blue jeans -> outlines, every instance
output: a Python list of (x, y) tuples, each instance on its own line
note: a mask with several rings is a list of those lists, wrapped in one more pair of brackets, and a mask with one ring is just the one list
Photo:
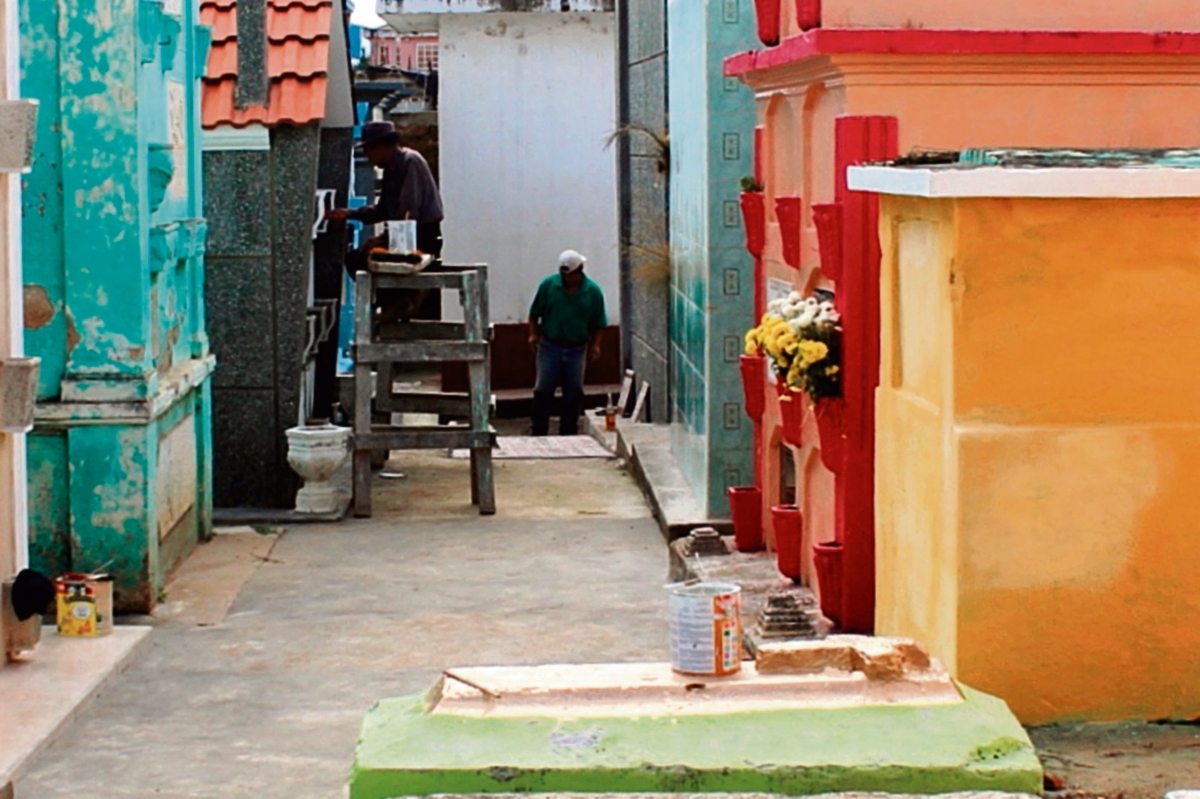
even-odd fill
[(578, 418), (580, 414), (584, 395), (584, 378), (587, 356), (587, 345), (563, 346), (543, 339), (539, 342), (537, 354), (537, 375), (534, 392), (533, 435), (544, 436), (548, 434), (551, 409), (556, 389), (561, 383), (562, 395), (559, 430), (560, 435), (578, 435)]

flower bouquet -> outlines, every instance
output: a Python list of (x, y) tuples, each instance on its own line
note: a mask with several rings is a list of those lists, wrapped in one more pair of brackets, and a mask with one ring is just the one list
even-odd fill
[[(791, 444), (799, 446), (804, 409), (797, 394), (803, 392), (816, 407), (819, 424), (827, 409), (840, 404), (842, 395), (841, 364), (842, 329), (840, 316), (831, 302), (803, 296), (793, 291), (788, 297), (772, 301), (758, 326), (747, 333), (745, 339), (747, 354), (765, 354), (776, 374), (784, 420), (784, 437)], [(826, 465), (841, 463), (841, 429), (827, 442), (822, 437), (822, 457)], [(825, 447), (830, 449), (829, 458), (825, 458)]]

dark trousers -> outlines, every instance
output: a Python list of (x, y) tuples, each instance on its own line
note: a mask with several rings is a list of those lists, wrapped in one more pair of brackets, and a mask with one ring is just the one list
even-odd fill
[(548, 435), (551, 410), (556, 388), (561, 384), (562, 394), (559, 429), (560, 435), (578, 435), (578, 419), (581, 412), (584, 394), (584, 378), (587, 355), (587, 345), (562, 345), (543, 340), (538, 344), (537, 361), (537, 376), (535, 385), (532, 424), (534, 437)]

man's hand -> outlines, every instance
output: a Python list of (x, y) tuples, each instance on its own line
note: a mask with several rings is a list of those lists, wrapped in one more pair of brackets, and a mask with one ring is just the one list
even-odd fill
[(591, 361), (595, 361), (599, 359), (601, 355), (601, 349), (600, 342), (597, 341), (592, 343), (589, 348), (589, 358)]
[(532, 351), (536, 353), (540, 342), (540, 335), (534, 331), (529, 334), (528, 340), (529, 346)]
[(346, 221), (351, 213), (349, 209), (338, 208), (327, 211), (324, 216), (327, 220), (338, 222)]

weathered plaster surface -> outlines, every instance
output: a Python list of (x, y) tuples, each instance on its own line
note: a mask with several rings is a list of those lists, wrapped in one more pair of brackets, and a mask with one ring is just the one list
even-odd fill
[(1200, 199), (1142, 200), (1002, 198), (957, 200), (884, 197), (882, 387), (879, 395), (877, 631), (920, 637), (961, 678), (1007, 698), (1022, 721), (1193, 718), (1200, 712), (1200, 667), (1195, 656), (1200, 634), (1187, 620), (1200, 615), (1193, 574), (1200, 552), (1194, 501), (1200, 450), (1193, 402), (1200, 344), (1191, 309), (1200, 299), (1200, 275), (1192, 224)]
[(964, 703), (932, 707), (878, 707), (829, 710), (791, 710), (687, 716), (561, 720), (544, 717), (478, 719), (426, 713), (425, 695), (384, 700), (367, 715), (360, 738), (351, 785), (351, 799), (370, 799), (439, 793), (506, 792), (619, 792), (756, 791), (797, 795), (849, 790), (924, 793), (963, 790), (1041, 791), (1042, 770), (1027, 736), (1002, 701), (964, 687)]
[[(152, 606), (170, 560), (160, 557), (156, 527), (161, 495), (172, 531), (186, 529), (191, 542), (205, 533), (208, 524), (210, 400), (204, 385), (214, 365), (207, 356), (202, 289), (205, 231), (199, 194), (197, 60), (193, 55), (196, 4), (115, 0), (83, 5), (28, 1), (21, 3), (23, 89), (42, 102), (34, 164), (24, 186), (24, 240), (28, 242), (24, 293), (27, 348), (43, 359), (36, 432), (30, 439), (30, 514), (35, 564), (47, 571), (106, 567), (116, 575), (118, 607), (142, 611)], [(184, 453), (191, 462), (159, 470), (157, 450), (161, 436), (183, 422), (192, 440), (170, 451)], [(188, 549), (179, 536), (172, 537), (174, 558)]]

